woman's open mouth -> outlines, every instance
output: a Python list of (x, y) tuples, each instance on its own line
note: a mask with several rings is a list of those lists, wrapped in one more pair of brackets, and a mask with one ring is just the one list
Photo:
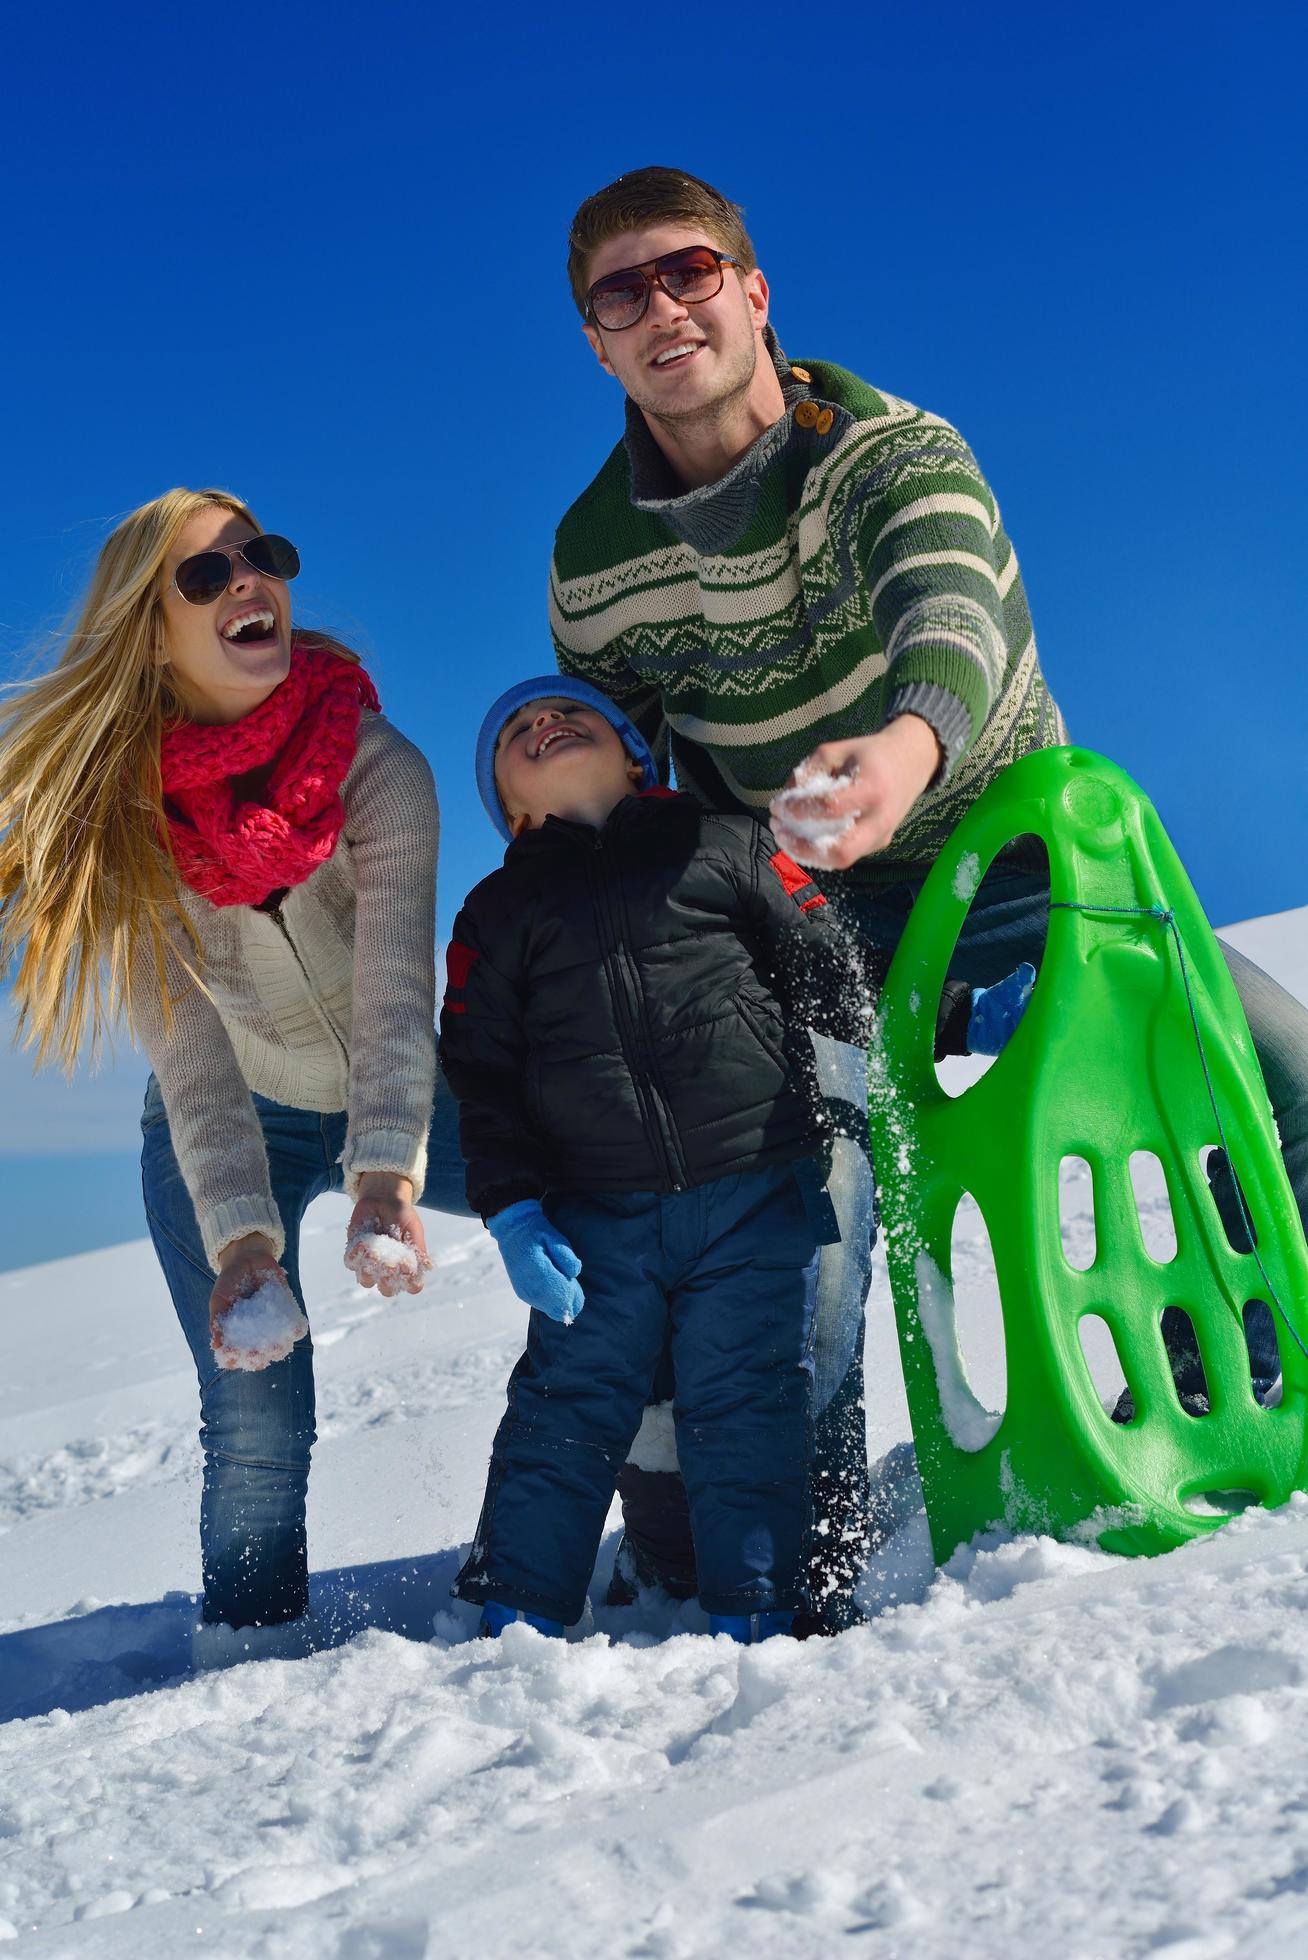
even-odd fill
[(228, 643), (245, 647), (262, 646), (277, 639), (276, 619), (271, 610), (265, 607), (248, 609), (232, 617), (222, 628), (222, 636)]

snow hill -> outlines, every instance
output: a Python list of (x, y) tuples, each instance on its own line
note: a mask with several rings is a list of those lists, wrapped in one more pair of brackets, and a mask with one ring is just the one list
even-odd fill
[[(1275, 1514), (1247, 1513), (1202, 1543), (1151, 1562), (1030, 1538), (972, 1545), (935, 1572), (915, 1494), (884, 1266), (870, 1302), (870, 1431), (892, 1529), (865, 1582), (872, 1622), (836, 1640), (742, 1650), (705, 1637), (696, 1607), (605, 1611), (565, 1645), (514, 1627), (499, 1644), (468, 1641), (473, 1616), (446, 1593), (477, 1512), (484, 1462), (524, 1323), (488, 1237), (465, 1222), (433, 1218), (434, 1281), (423, 1298), (385, 1303), (359, 1291), (341, 1265), (346, 1204), (332, 1199), (311, 1214), (303, 1260), (318, 1353), (321, 1434), (310, 1491), (315, 1597), (339, 1644), (306, 1660), (187, 1675), (198, 1480), (194, 1377), (146, 1242), (0, 1275), (0, 1938), (35, 1956), (264, 1955), (270, 1960), (418, 1960), (418, 1956), (914, 1955), (914, 1960), (1013, 1954), (1279, 1960), (1308, 1948), (1308, 1497)], [(1308, 999), (1308, 909), (1236, 928), (1230, 937)]]

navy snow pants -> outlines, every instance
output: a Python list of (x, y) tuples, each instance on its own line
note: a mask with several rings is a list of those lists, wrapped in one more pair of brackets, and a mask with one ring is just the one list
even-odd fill
[(792, 1609), (800, 1603), (800, 1567), (809, 1514), (808, 1468), (813, 1452), (811, 1397), (816, 1238), (796, 1172), (784, 1166), (727, 1177), (675, 1194), (555, 1195), (546, 1207), (581, 1259), (584, 1309), (569, 1327), (531, 1312), (527, 1348), (510, 1377), (507, 1409), (494, 1441), (486, 1495), (474, 1546), (453, 1588), (460, 1597), (529, 1611), (572, 1624), (580, 1618), (617, 1476), (641, 1421), (657, 1366), (669, 1340), (677, 1379), (674, 1406), (678, 1454), (687, 1491), (702, 1606), (721, 1615)]

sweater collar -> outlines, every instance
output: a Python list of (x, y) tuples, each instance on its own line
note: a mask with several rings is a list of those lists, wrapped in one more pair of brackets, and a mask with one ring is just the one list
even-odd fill
[(799, 444), (809, 454), (818, 439), (824, 452), (838, 441), (853, 419), (837, 403), (822, 402), (834, 412), (828, 435), (820, 439), (796, 424), (792, 411), (801, 400), (819, 400), (807, 370), (794, 368), (784, 354), (771, 324), (764, 327), (764, 346), (778, 376), (786, 412), (751, 445), (726, 475), (713, 483), (685, 491), (656, 442), (641, 411), (627, 398), (625, 440), (630, 469), (632, 505), (661, 519), (683, 541), (702, 554), (716, 554), (730, 549), (741, 538), (753, 515), (764, 475), (781, 457)]

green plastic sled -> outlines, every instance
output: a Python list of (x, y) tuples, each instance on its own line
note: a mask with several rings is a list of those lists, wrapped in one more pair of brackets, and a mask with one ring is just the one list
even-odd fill
[[(1120, 1553), (1155, 1554), (1212, 1529), (1251, 1501), (1276, 1506), (1308, 1480), (1308, 1255), (1244, 1015), (1212, 931), (1152, 805), (1120, 768), (1084, 750), (1063, 747), (1022, 758), (992, 784), (949, 838), (913, 910), (884, 990), (879, 1036), (869, 1053), (869, 1115), (906, 1386), (934, 1552), (940, 1561), (979, 1531), (999, 1527), (1081, 1539)], [(982, 875), (1006, 843), (1035, 834), (1048, 849), (1053, 906), (1035, 993), (1015, 1036), (985, 1075), (955, 1099), (941, 1089), (932, 1057), (936, 1007), (952, 951)], [(975, 1198), (989, 1234), (1000, 1289), (1008, 1397), (997, 1427), (969, 1390), (954, 1330), (950, 1235), (962, 1194)], [(1165, 1264), (1147, 1253), (1129, 1169), (1133, 1152), (1153, 1152), (1163, 1165), (1178, 1248)], [(1080, 1272), (1065, 1257), (1060, 1226), (1060, 1163), (1078, 1157), (1091, 1167), (1095, 1232), (1094, 1263)], [(1160, 1331), (1165, 1307), (1181, 1307), (1194, 1323), (1211, 1409), (1197, 1417), (1182, 1407)], [(1095, 1390), (1078, 1329), (1087, 1314), (1108, 1323), (1135, 1407), (1133, 1420), (1115, 1424)], [(1257, 1299), (1272, 1308), (1284, 1376), (1279, 1406), (1261, 1408), (1253, 1397), (1242, 1310)], [(1255, 1234), (1255, 1252), (1232, 1250), (1201, 1163), (1220, 1139), (1214, 1101)]]

